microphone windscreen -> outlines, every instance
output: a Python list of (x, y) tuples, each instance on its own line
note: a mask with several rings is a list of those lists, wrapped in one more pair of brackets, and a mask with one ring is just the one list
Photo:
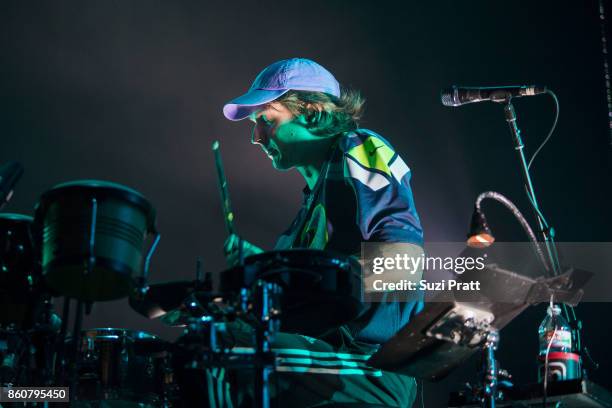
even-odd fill
[(447, 89), (443, 89), (441, 92), (440, 97), (441, 103), (445, 106), (457, 106), (454, 102), (454, 98), (453, 97), (454, 91), (451, 87)]

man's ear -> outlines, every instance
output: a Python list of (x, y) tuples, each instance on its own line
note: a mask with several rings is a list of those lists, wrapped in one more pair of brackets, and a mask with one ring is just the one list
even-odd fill
[(324, 112), (319, 110), (315, 110), (315, 111), (310, 112), (305, 118), (306, 123), (305, 124), (309, 126), (314, 126), (318, 125), (322, 118), (322, 116)]
[(318, 110), (311, 112), (306, 119), (309, 122), (307, 123), (313, 126), (318, 124), (321, 120), (322, 111)]
[(305, 126), (309, 124), (307, 116), (303, 114), (299, 115), (294, 119), (294, 120), (300, 124)]

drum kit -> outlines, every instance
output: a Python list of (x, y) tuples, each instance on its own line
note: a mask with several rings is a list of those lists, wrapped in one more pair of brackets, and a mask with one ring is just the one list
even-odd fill
[[(253, 407), (269, 405), (268, 379), (276, 361), (270, 344), (279, 329), (314, 336), (327, 332), (354, 318), (363, 311), (360, 269), (356, 261), (346, 256), (311, 250), (271, 251), (242, 259), (239, 265), (220, 273), (220, 282), (214, 286), (210, 274), (203, 274), (199, 261), (195, 280), (150, 284), (150, 261), (160, 240), (154, 207), (141, 193), (122, 185), (101, 180), (80, 180), (57, 185), (41, 195), (32, 215), (0, 213), (0, 387), (69, 387), (71, 403), (78, 406), (209, 406), (210, 391), (207, 379), (213, 369), (254, 369)], [(95, 302), (127, 298), (132, 311), (151, 319), (160, 319), (164, 324), (184, 327), (184, 333), (174, 342), (166, 341), (146, 332), (127, 328), (82, 328), (82, 319)], [(221, 340), (220, 331), (238, 318), (253, 328), (253, 341), (249, 347), (231, 347)], [(61, 316), (56, 313), (54, 302), (63, 297)]]
[[(119, 184), (97, 180), (78, 180), (57, 185), (41, 195), (32, 215), (0, 213), (0, 389), (23, 387), (68, 387), (71, 406), (165, 407), (226, 406), (221, 399), (220, 373), (237, 374), (246, 369), (252, 373), (252, 386), (241, 406), (270, 407), (269, 376), (276, 370), (276, 357), (272, 344), (278, 330), (321, 338), (365, 313), (370, 304), (364, 300), (360, 263), (352, 257), (319, 250), (296, 249), (271, 251), (245, 257), (241, 242), (238, 246), (238, 264), (220, 273), (215, 285), (210, 274), (203, 274), (199, 259), (194, 280), (151, 283), (150, 261), (160, 241), (154, 206), (140, 192)], [(504, 309), (496, 303), (476, 302), (473, 310), (460, 300), (430, 303), (366, 362), (372, 367), (431, 380), (441, 379), (478, 349), (483, 351), (483, 378), (476, 405), (494, 407), (498, 397), (497, 386), (503, 370), (498, 370), (494, 354), (499, 331), (525, 308), (555, 294), (555, 298), (573, 305), (579, 288), (574, 271), (550, 281), (523, 281), (509, 286), (525, 292), (520, 304)], [(129, 298), (129, 306), (135, 313), (185, 330), (173, 343), (134, 328), (83, 328), (83, 315), (90, 313), (95, 302)], [(223, 212), (228, 234), (236, 234), (218, 143), (213, 144)], [(0, 168), (0, 209), (11, 198), (13, 186), (24, 170), (13, 163)], [(476, 277), (462, 275), (465, 279), (492, 280), (492, 287), (518, 274), (489, 268)], [(250, 340), (244, 345), (228, 341), (228, 325), (247, 325)], [(602, 391), (587, 393), (583, 384), (578, 395), (573, 387), (567, 394), (601, 400)], [(60, 317), (56, 312), (56, 299), (64, 298)], [(473, 324), (479, 313), (488, 318), (484, 324)], [(457, 406), (472, 406), (462, 400)]]

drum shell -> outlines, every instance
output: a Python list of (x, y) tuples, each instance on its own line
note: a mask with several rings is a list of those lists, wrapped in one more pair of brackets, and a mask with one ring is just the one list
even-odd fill
[(15, 324), (20, 325), (26, 321), (33, 305), (32, 292), (39, 279), (40, 270), (36, 266), (36, 259), (31, 232), (33, 218), (25, 215), (6, 213), (0, 213), (0, 324)]
[(144, 241), (148, 234), (154, 231), (154, 212), (144, 197), (134, 191), (113, 183), (97, 184), (90, 182), (74, 182), (53, 189), (43, 195), (36, 212), (36, 224), (39, 229), (42, 253), (42, 270), (49, 287), (64, 295), (88, 301), (110, 300), (120, 298), (128, 295), (133, 285), (133, 277), (141, 274), (143, 266)]
[(3, 288), (12, 283), (5, 279), (8, 278), (13, 281), (12, 275), (26, 276), (34, 272), (34, 255), (31, 235), (32, 217), (19, 214), (0, 213), (0, 284)]
[(157, 406), (164, 400), (171, 384), (170, 362), (166, 351), (152, 349), (151, 342), (161, 346), (162, 341), (153, 336), (143, 332), (112, 328), (83, 330), (79, 350), (79, 382), (77, 394), (74, 398), (80, 401), (100, 401), (104, 400), (121, 401), (123, 405), (138, 404), (137, 406)]

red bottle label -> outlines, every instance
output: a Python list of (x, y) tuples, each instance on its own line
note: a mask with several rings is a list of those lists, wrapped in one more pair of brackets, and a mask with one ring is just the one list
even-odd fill
[[(545, 333), (544, 339), (544, 344), (541, 344), (541, 350), (545, 350), (548, 349), (550, 343), (550, 349), (563, 349), (568, 351), (571, 350), (572, 342), (571, 332), (564, 330), (558, 330), (556, 331), (549, 331)], [(551, 344), (551, 337), (553, 342)], [(554, 333), (554, 339), (553, 337)]]

